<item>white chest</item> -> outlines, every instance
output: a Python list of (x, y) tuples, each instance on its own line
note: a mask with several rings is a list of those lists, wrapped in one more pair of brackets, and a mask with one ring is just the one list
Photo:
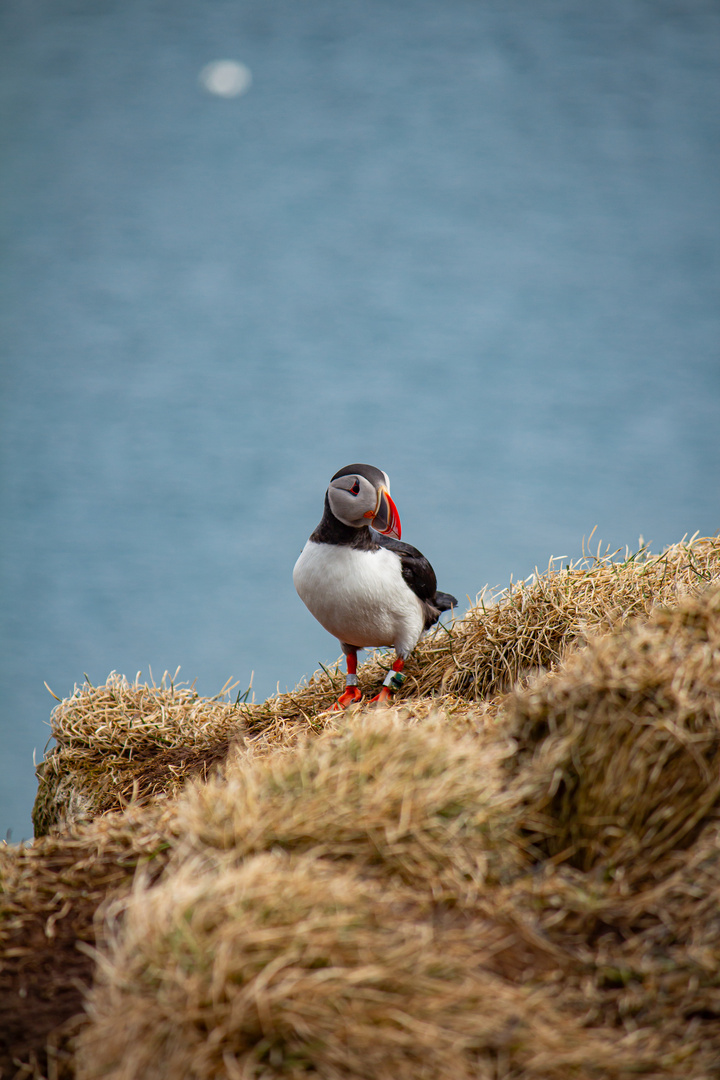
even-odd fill
[(403, 580), (399, 556), (388, 550), (360, 551), (344, 546), (327, 545), (308, 541), (294, 568), (293, 578), (298, 594), (316, 619), (332, 634), (342, 642), (358, 647), (395, 646), (399, 653), (407, 655), (417, 642), (423, 630), (424, 618), (421, 602)]

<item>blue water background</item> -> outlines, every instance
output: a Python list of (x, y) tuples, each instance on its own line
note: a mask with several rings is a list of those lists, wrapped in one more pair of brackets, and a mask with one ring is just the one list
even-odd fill
[[(687, 534), (720, 529), (720, 77), (720, 6), (708, 0), (367, 0), (352, 4), (329, 0), (4, 0), (0, 13), (2, 120), (2, 563), (0, 833), (27, 838), (34, 790), (33, 749), (41, 757), (52, 703), (43, 682), (64, 697), (82, 680), (177, 669), (204, 694), (215, 694), (231, 675), (261, 698), (292, 685), (340, 651), (293, 593), (292, 564), (319, 517), (329, 475), (352, 460), (369, 461), (389, 472), (406, 537), (432, 558), (442, 588), (464, 598), (546, 566), (549, 556), (577, 557), (589, 531), (611, 547), (637, 546), (640, 535), (657, 550)], [(253, 72), (251, 89), (233, 100), (210, 95), (197, 81), (202, 66), (219, 57), (239, 60)]]

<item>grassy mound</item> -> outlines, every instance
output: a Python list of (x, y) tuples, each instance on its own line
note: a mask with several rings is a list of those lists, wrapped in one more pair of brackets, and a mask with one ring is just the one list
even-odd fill
[(561, 670), (513, 697), (507, 706), (524, 759), (535, 753), (522, 778), (534, 790), (530, 797), (535, 840), (549, 856), (559, 855), (587, 871), (600, 861), (607, 865), (638, 866), (653, 862), (669, 851), (687, 844), (699, 822), (705, 819), (720, 796), (720, 589), (711, 589), (701, 596), (683, 599), (676, 609), (660, 609), (645, 622), (632, 624), (624, 631), (597, 639), (570, 659)]
[(289, 857), (279, 853), (251, 858), (239, 866), (213, 873), (200, 861), (189, 861), (157, 889), (138, 888), (125, 909), (110, 961), (103, 965), (92, 1006), (92, 1023), (81, 1039), (78, 1075), (81, 1080), (192, 1077), (376, 1077), (382, 1080), (451, 1077), (459, 1080), (521, 1074), (527, 1077), (565, 1077), (582, 1064), (631, 1063), (619, 1037), (602, 1038), (560, 1018), (549, 993), (516, 986), (493, 971), (494, 952), (507, 934), (487, 919), (468, 926), (434, 920), (431, 911), (419, 908), (414, 892), (384, 888), (314, 856)]
[(526, 910), (537, 932), (575, 962), (564, 966), (555, 1004), (563, 1011), (574, 1015), (581, 1009), (588, 1027), (631, 1032), (636, 1040), (638, 1072), (655, 1057), (651, 1075), (694, 1078), (700, 1080), (717, 1075), (720, 1064), (720, 994), (717, 986), (720, 961), (720, 821), (716, 804), (691, 844), (653, 863), (640, 859), (630, 872), (623, 866), (600, 875), (546, 862), (538, 873), (513, 882), (511, 900), (514, 910)]
[[(706, 1080), (720, 1071), (720, 675), (720, 540), (711, 537), (618, 563), (600, 557), (523, 582), (422, 642), (395, 708), (327, 712), (343, 679), (332, 670), (260, 705), (202, 699), (167, 682), (152, 688), (113, 679), (104, 687), (83, 687), (53, 714), (58, 746), (45, 763), (38, 794), (45, 821), (76, 819), (26, 847), (0, 852), (0, 1030), (11, 1031), (7, 1048), (0, 1043), (1, 1075), (48, 1080), (194, 1077), (461, 1078), (654, 1078)], [(359, 671), (366, 691), (382, 679), (386, 660), (375, 655)], [(98, 946), (97, 963), (76, 944)], [(91, 987), (83, 1010), (81, 983)]]
[(148, 806), (102, 817), (87, 825), (40, 839), (31, 846), (0, 846), (0, 1077), (45, 1077), (49, 1080), (75, 1076), (70, 1042), (76, 1027), (84, 1022), (83, 989), (92, 981), (94, 961), (85, 948), (97, 942), (95, 918), (99, 906), (110, 897), (128, 891), (138, 866), (152, 867), (158, 875), (169, 851), (170, 807)]
[(236, 706), (218, 697), (204, 700), (191, 688), (176, 685), (164, 675), (159, 686), (130, 682), (113, 672), (104, 685), (95, 687), (87, 682), (69, 698), (61, 701), (51, 715), (51, 729), (57, 745), (38, 767), (39, 788), (33, 811), (35, 837), (45, 835), (52, 826), (86, 820), (140, 796), (147, 797), (178, 790), (187, 776), (206, 771), (226, 758), (232, 740), (242, 739), (243, 722)]
[[(589, 638), (623, 626), (629, 619), (646, 616), (658, 605), (674, 605), (683, 594), (694, 593), (713, 582), (720, 583), (720, 539), (713, 537), (680, 542), (656, 557), (644, 550), (617, 562), (612, 554), (588, 556), (559, 569), (552, 559), (547, 571), (511, 585), (490, 604), (481, 599), (449, 628), (439, 627), (420, 642), (405, 667), (406, 680), (396, 700), (436, 697), (448, 698), (450, 703), (479, 703), (511, 689), (518, 680), (555, 665)], [(315, 675), (308, 683), (247, 710), (246, 719), (250, 732), (265, 731), (277, 724), (302, 723), (312, 728), (314, 716), (330, 707), (345, 685), (340, 661), (334, 669)], [(378, 689), (393, 659), (378, 653), (359, 668), (359, 681), (366, 693)]]
[(491, 880), (516, 873), (521, 853), (512, 838), (507, 794), (502, 792), (499, 764), (513, 746), (494, 735), (486, 738), (449, 732), (443, 717), (430, 717), (421, 725), (388, 709), (347, 717), (340, 728), (303, 742), (288, 752), (258, 759), (239, 755), (222, 777), (192, 788), (178, 806), (179, 828), (191, 853), (234, 865), (252, 855), (275, 850), (311, 854), (352, 866), (366, 877), (401, 881), (438, 902), (455, 902), (460, 896), (475, 895)]
[[(268, 754), (293, 743), (300, 736), (322, 732), (333, 717), (326, 715), (345, 685), (339, 662), (288, 693), (276, 695), (259, 704), (199, 698), (195, 691), (164, 678), (159, 686), (131, 683), (113, 674), (104, 686), (84, 685), (52, 712), (51, 727), (56, 744), (40, 767), (34, 818), (36, 836), (44, 835), (54, 824), (78, 822), (124, 805), (130, 798), (177, 792), (188, 776), (205, 773), (224, 761), (232, 742), (241, 739)], [(552, 668), (592, 637), (623, 626), (630, 618), (644, 618), (658, 605), (670, 605), (720, 579), (720, 539), (701, 538), (671, 546), (659, 557), (645, 551), (621, 561), (599, 554), (559, 569), (552, 561), (547, 571), (510, 586), (490, 605), (481, 600), (449, 628), (441, 626), (420, 642), (406, 666), (407, 679), (396, 700), (410, 703), (415, 716), (422, 717), (437, 703), (455, 724), (477, 725), (478, 709), (494, 711), (494, 699), (536, 672)], [(392, 660), (380, 653), (371, 656), (359, 669), (359, 680), (367, 696), (377, 691)]]

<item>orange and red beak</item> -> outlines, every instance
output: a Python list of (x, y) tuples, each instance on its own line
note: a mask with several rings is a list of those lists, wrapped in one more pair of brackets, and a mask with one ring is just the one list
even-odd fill
[(401, 523), (396, 506), (389, 493), (385, 487), (380, 487), (376, 506), (374, 511), (366, 513), (366, 517), (372, 518), (371, 525), (378, 533), (391, 536), (397, 539), (401, 539)]

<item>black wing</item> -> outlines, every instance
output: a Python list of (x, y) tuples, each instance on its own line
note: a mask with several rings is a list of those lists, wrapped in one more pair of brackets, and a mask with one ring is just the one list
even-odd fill
[(373, 538), (378, 545), (397, 553), (400, 557), (403, 577), (407, 584), (420, 599), (426, 603), (434, 604), (437, 587), (436, 575), (431, 565), (418, 549), (404, 542), (373, 532)]
[(402, 574), (405, 581), (422, 602), (425, 614), (425, 631), (437, 622), (441, 613), (458, 604), (456, 598), (450, 594), (437, 591), (436, 575), (431, 565), (418, 549), (406, 543), (377, 533), (372, 529), (373, 540), (379, 545), (397, 553), (400, 557)]

